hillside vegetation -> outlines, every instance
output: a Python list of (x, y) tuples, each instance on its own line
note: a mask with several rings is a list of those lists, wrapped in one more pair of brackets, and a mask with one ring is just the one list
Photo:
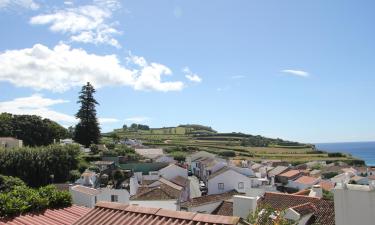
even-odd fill
[(338, 157), (329, 155), (325, 152), (315, 150), (315, 145), (284, 140), (277, 138), (269, 138), (258, 135), (252, 135), (240, 133), (219, 133), (210, 127), (199, 125), (192, 125), (188, 124), (175, 127), (151, 128), (144, 130), (128, 128), (126, 129), (117, 129), (112, 132), (103, 135), (104, 139), (109, 138), (114, 135), (122, 139), (135, 139), (142, 140), (144, 145), (155, 146), (159, 146), (168, 150), (168, 152), (178, 151), (187, 152), (199, 150), (203, 150), (224, 156), (231, 157), (237, 159), (250, 159), (256, 161), (260, 161), (266, 159), (280, 159), (296, 163), (314, 160), (344, 161), (353, 162), (354, 158), (345, 154)]

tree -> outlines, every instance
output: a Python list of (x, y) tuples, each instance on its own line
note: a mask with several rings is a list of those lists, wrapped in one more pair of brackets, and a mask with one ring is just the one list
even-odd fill
[(17, 138), (23, 140), (24, 145), (31, 146), (37, 146), (48, 145), (60, 139), (64, 138), (69, 137), (68, 130), (63, 127), (57, 123), (48, 119), (42, 119), (41, 117), (34, 115), (14, 115), (7, 113), (0, 113), (0, 136), (8, 136)]
[(100, 129), (98, 121), (96, 115), (96, 111), (95, 107), (99, 104), (95, 99), (93, 95), (96, 92), (93, 86), (89, 82), (84, 86), (83, 86), (77, 103), (81, 104), (80, 108), (76, 115), (80, 122), (75, 126), (74, 140), (88, 148), (92, 144), (98, 144), (100, 136)]

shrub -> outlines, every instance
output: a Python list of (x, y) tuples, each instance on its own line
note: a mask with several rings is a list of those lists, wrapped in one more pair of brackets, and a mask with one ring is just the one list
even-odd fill
[(98, 145), (94, 144), (91, 144), (90, 146), (90, 150), (92, 154), (98, 154), (99, 153), (99, 149)]
[(222, 151), (218, 153), (220, 156), (229, 157), (235, 157), (236, 155), (234, 151), (229, 151), (231, 150), (227, 151)]
[(185, 152), (177, 151), (175, 152), (173, 152), (170, 154), (174, 159), (175, 160), (179, 162), (182, 162), (186, 160), (186, 154)]
[(81, 177), (81, 172), (77, 170), (71, 170), (69, 173), (69, 181), (73, 183)]
[(333, 153), (328, 153), (328, 157), (344, 157), (346, 156), (342, 153), (338, 152), (331, 152)]

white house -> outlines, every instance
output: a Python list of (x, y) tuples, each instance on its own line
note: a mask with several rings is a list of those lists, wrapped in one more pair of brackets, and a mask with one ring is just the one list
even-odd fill
[(75, 181), (75, 184), (84, 185), (82, 186), (90, 187), (94, 187), (98, 179), (98, 175), (94, 172), (87, 170), (83, 173), (82, 173), (80, 178)]
[(181, 203), (181, 210), (185, 211), (203, 213), (211, 214), (214, 210), (218, 208), (223, 201), (231, 199), (233, 195), (238, 194), (236, 191), (232, 191), (228, 192), (219, 194), (207, 195), (194, 198), (193, 198), (188, 201)]
[(23, 141), (15, 138), (13, 137), (0, 137), (0, 147), (5, 148), (21, 148), (23, 145)]
[(249, 177), (242, 174), (234, 170), (229, 167), (223, 167), (223, 168), (212, 174), (208, 177), (207, 188), (208, 186), (208, 195), (215, 194), (223, 193), (228, 191), (235, 190), (240, 193), (245, 193), (246, 189), (252, 188), (251, 187), (251, 180)]
[(350, 178), (352, 179), (349, 180), (353, 181), (354, 184), (367, 185), (369, 184), (369, 180), (368, 177), (364, 177), (356, 175)]
[(181, 167), (174, 164), (170, 164), (170, 165), (159, 170), (159, 175), (168, 180), (170, 180), (178, 176), (180, 176), (186, 178), (188, 177), (188, 174), (187, 169)]
[(337, 225), (351, 225), (355, 224), (368, 225), (373, 225), (375, 220), (375, 184), (371, 181), (370, 185), (362, 185), (348, 184), (341, 182), (333, 189), (334, 197), (335, 223)]
[(93, 208), (98, 201), (102, 201), (117, 202), (127, 204), (129, 203), (129, 192), (125, 189), (116, 189), (106, 188), (96, 189), (79, 185), (78, 185), (71, 187), (69, 190), (72, 196), (73, 204), (86, 207)]
[(299, 190), (303, 190), (308, 189), (312, 187), (313, 187), (313, 185), (317, 184), (320, 182), (320, 178), (318, 178), (307, 176), (302, 176), (294, 180), (289, 180), (287, 185), (285, 186), (295, 188)]
[(174, 158), (172, 156), (166, 155), (161, 155), (157, 157), (152, 161), (156, 162), (167, 163), (172, 163), (170, 164), (174, 163), (172, 164), (176, 163), (176, 159), (175, 161)]

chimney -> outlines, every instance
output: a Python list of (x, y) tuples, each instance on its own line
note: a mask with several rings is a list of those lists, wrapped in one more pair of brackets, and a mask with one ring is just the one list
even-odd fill
[(311, 189), (309, 196), (312, 197), (319, 197), (319, 198), (323, 197), (323, 191), (320, 185), (313, 185), (313, 187)]
[(233, 196), (233, 216), (237, 216), (245, 219), (246, 218), (247, 218), (250, 213), (254, 213), (256, 211), (257, 205), (257, 197), (251, 197), (238, 195), (234, 195), (236, 196)]

